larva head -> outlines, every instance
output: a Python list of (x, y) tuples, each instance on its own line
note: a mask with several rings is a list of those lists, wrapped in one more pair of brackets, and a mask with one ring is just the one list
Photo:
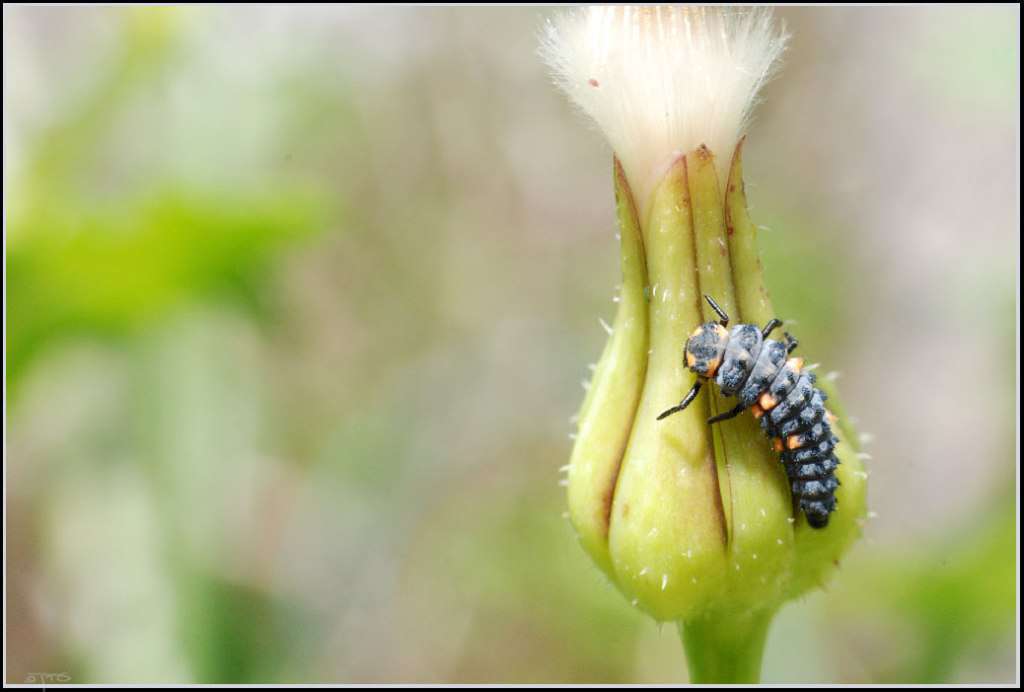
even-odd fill
[(708, 322), (698, 327), (689, 337), (685, 346), (685, 361), (686, 367), (702, 378), (710, 378), (714, 376), (722, 362), (729, 336), (728, 329), (716, 322)]

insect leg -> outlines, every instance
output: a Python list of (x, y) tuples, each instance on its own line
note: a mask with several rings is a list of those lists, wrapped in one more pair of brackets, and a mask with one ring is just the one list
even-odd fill
[(660, 420), (668, 416), (683, 410), (688, 406), (697, 395), (703, 383), (701, 380), (698, 380), (680, 402), (679, 404), (661, 413), (656, 420)]
[(799, 344), (798, 340), (794, 338), (787, 332), (785, 334), (787, 345), (787, 353), (790, 353), (797, 348)]
[(705, 294), (705, 298), (714, 311), (715, 311), (720, 318), (720, 323), (723, 327), (728, 326), (730, 319), (729, 317), (722, 309), (710, 296)]
[(782, 324), (782, 321), (777, 318), (772, 318), (765, 326), (762, 330), (762, 338), (767, 338), (771, 333), (773, 331)]
[(730, 410), (712, 417), (706, 421), (710, 425), (723, 421), (731, 419), (737, 416), (745, 410), (744, 404), (740, 403)]

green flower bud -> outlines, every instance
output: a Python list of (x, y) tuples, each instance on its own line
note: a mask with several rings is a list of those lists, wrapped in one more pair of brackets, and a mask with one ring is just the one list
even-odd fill
[[(755, 419), (748, 413), (710, 427), (705, 419), (732, 407), (712, 386), (706, 386), (686, 411), (661, 421), (657, 414), (681, 399), (695, 381), (683, 362), (683, 344), (696, 325), (716, 318), (701, 296), (711, 294), (735, 322), (763, 324), (774, 317), (756, 250), (755, 229), (747, 213), (739, 145), (722, 198), (712, 153), (703, 146), (678, 159), (655, 189), (645, 225), (640, 225), (628, 183), (617, 161), (614, 175), (621, 242), (622, 288), (612, 331), (579, 415), (577, 438), (569, 464), (568, 500), (571, 519), (587, 552), (631, 601), (660, 621), (679, 621), (692, 630), (712, 630), (714, 623), (728, 622), (727, 631), (754, 629), (762, 637), (772, 614), (784, 602), (824, 583), (858, 534), (866, 512), (866, 476), (851, 427), (837, 419), (838, 505), (826, 529), (812, 529), (794, 505), (783, 466)], [(833, 391), (828, 406), (837, 414)]]
[[(837, 406), (831, 383), (817, 383), (830, 396), (827, 406), (836, 415), (838, 506), (825, 529), (812, 528), (795, 505), (782, 463), (750, 411), (710, 427), (706, 419), (733, 407), (710, 383), (684, 411), (661, 421), (657, 415), (680, 400), (695, 382), (683, 359), (683, 344), (699, 324), (718, 319), (701, 296), (710, 294), (736, 323), (764, 324), (775, 316), (764, 281), (742, 179), (742, 140), (735, 142), (750, 103), (786, 39), (773, 31), (767, 13), (731, 14), (702, 9), (686, 10), (591, 8), (588, 13), (550, 26), (545, 53), (565, 91), (601, 125), (615, 149), (614, 181), (621, 246), (622, 281), (616, 318), (579, 414), (577, 435), (568, 470), (569, 515), (585, 550), (632, 603), (658, 620), (680, 622), (692, 680), (699, 682), (756, 681), (769, 622), (781, 604), (825, 583), (859, 533), (866, 513), (866, 477), (855, 435)], [(683, 107), (671, 99), (676, 92), (693, 96)], [(720, 91), (708, 83), (708, 75), (724, 80)], [(716, 153), (701, 141), (728, 148)], [(689, 37), (674, 44), (665, 37)]]

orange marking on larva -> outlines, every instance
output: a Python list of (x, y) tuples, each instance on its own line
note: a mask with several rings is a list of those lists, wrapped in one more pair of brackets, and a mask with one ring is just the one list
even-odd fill
[(691, 353), (686, 353), (686, 359), (687, 367), (693, 368), (696, 362), (695, 356)]
[(786, 441), (786, 445), (787, 449), (791, 450), (796, 449), (802, 446), (803, 442), (802, 437), (798, 435), (790, 435)]
[(799, 357), (795, 357), (788, 360), (786, 364), (792, 371), (799, 374), (803, 367), (804, 359)]
[(755, 403), (750, 409), (755, 419), (759, 419), (764, 415), (765, 411), (759, 405)]
[(708, 364), (707, 377), (713, 377), (716, 373), (721, 363), (721, 359), (717, 358), (710, 360)]
[(776, 399), (769, 393), (765, 391), (760, 397), (758, 401), (759, 406), (765, 411), (768, 411), (775, 407), (778, 403)]
[(783, 452), (783, 441), (779, 438), (773, 438), (773, 447), (774, 451), (779, 452)]
[(692, 339), (697, 337), (701, 334), (703, 330), (703, 326), (699, 326), (691, 333), (690, 338)]
[(836, 416), (830, 411), (826, 409), (826, 417), (830, 425), (834, 425), (837, 421), (838, 417)]
[(721, 340), (727, 339), (729, 335), (727, 328), (720, 324), (715, 324), (715, 330)]

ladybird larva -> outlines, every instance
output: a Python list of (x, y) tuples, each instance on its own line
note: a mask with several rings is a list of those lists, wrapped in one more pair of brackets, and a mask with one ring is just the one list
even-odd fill
[(816, 375), (803, 369), (803, 359), (790, 356), (799, 343), (786, 332), (784, 342), (767, 338), (782, 322), (773, 318), (763, 327), (751, 324), (740, 324), (728, 329), (729, 317), (709, 295), (705, 298), (721, 320), (702, 324), (689, 336), (684, 348), (685, 366), (698, 376), (695, 384), (677, 405), (661, 413), (659, 420), (685, 409), (693, 400), (705, 382), (713, 380), (723, 396), (735, 396), (738, 402), (732, 409), (708, 419), (709, 425), (736, 417), (749, 408), (780, 455), (795, 499), (811, 527), (819, 529), (828, 526), (829, 516), (836, 508), (835, 491), (840, 484), (834, 472), (840, 462), (833, 452), (838, 440), (832, 430), (833, 418), (825, 408), (826, 393), (815, 387)]

